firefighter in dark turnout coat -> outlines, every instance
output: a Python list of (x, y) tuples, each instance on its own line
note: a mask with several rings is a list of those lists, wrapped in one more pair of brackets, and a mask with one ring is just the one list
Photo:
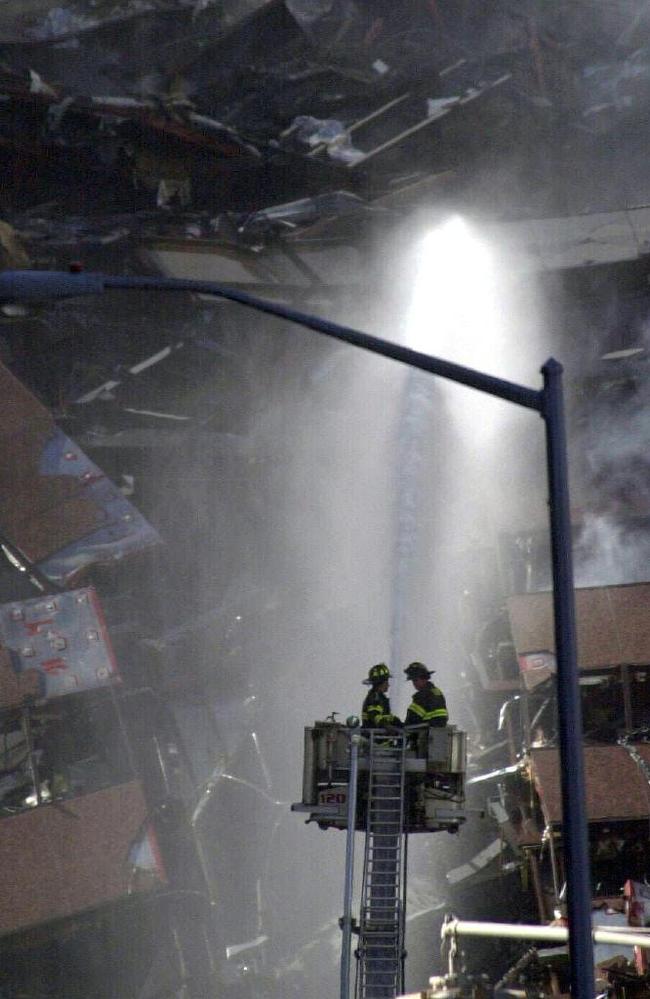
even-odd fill
[(412, 701), (408, 709), (404, 725), (422, 724), (427, 722), (430, 727), (441, 727), (448, 724), (448, 714), (444, 695), (429, 679), (434, 670), (430, 670), (423, 664), (419, 662), (413, 662), (404, 671), (408, 680), (413, 682), (415, 690)]
[(363, 703), (362, 710), (362, 726), (369, 728), (385, 728), (391, 726), (401, 727), (402, 723), (400, 719), (392, 713), (387, 692), (391, 675), (389, 669), (384, 663), (373, 666), (369, 671), (368, 678), (361, 682), (371, 687)]

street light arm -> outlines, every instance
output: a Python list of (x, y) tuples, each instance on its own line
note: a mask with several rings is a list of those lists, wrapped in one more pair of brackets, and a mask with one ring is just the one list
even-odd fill
[(297, 324), (317, 332), (402, 363), (536, 411), (541, 412), (543, 403), (542, 392), (419, 352), (397, 343), (305, 313), (281, 303), (269, 301), (216, 282), (155, 276), (130, 276), (109, 275), (86, 272), (75, 273), (22, 270), (0, 272), (0, 302), (40, 301), (50, 299), (67, 298), (100, 293), (109, 290), (138, 290), (179, 291), (220, 297)]
[(15, 270), (0, 272), (0, 303), (17, 302), (31, 302), (102, 293), (105, 289), (105, 278), (102, 274), (80, 272)]

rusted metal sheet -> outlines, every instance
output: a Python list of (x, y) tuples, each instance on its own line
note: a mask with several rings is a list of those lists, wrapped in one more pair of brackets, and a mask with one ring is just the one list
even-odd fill
[(41, 690), (41, 677), (37, 669), (28, 668), (21, 672), (16, 670), (10, 651), (4, 648), (0, 648), (0, 708), (9, 709), (19, 707), (27, 699), (38, 697)]
[[(598, 822), (647, 818), (650, 813), (650, 787), (640, 768), (631, 758), (624, 747), (612, 745), (585, 746), (584, 757), (588, 822)], [(552, 748), (539, 748), (530, 751), (531, 771), (546, 821), (551, 824), (562, 823), (562, 809), (560, 779), (559, 750)], [(634, 748), (646, 763), (650, 765), (650, 745), (636, 743)]]
[(29, 565), (37, 567), (49, 579), (61, 585), (68, 585), (89, 565), (118, 559), (159, 542), (158, 534), (110, 481), (56, 425), (49, 412), (4, 366), (0, 365), (0, 445), (3, 457), (0, 467), (0, 534)]
[(149, 863), (155, 866), (155, 877), (143, 881), (133, 875), (138, 859), (134, 853), (134, 845), (141, 841), (148, 810), (138, 782), (131, 782), (53, 805), (46, 805), (0, 820), (0, 862), (3, 872), (3, 890), (0, 897), (0, 935), (9, 934), (28, 927), (63, 918), (118, 900), (147, 884), (164, 883), (164, 871), (158, 857), (153, 832), (147, 833)]
[[(624, 664), (650, 664), (650, 583), (635, 583), (625, 585), (579, 589), (575, 590), (579, 669), (586, 670)], [(549, 592), (514, 595), (507, 600), (513, 638), (525, 684), (530, 689), (555, 671), (554, 657), (555, 645), (553, 626), (552, 596)]]
[(100, 512), (80, 490), (76, 477), (64, 474), (45, 476), (40, 474), (41, 457), (56, 429), (50, 414), (4, 366), (0, 366), (0, 438), (2, 446), (3, 460), (0, 464), (0, 530), (31, 563), (37, 563), (50, 554), (99, 526), (102, 520)]

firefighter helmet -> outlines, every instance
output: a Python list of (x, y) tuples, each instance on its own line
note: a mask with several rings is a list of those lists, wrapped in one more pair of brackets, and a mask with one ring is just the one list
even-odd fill
[(367, 679), (363, 681), (364, 684), (369, 685), (379, 684), (391, 678), (391, 674), (387, 665), (383, 663), (379, 663), (370, 668)]
[(418, 678), (423, 677), (429, 678), (436, 670), (429, 670), (423, 663), (415, 661), (411, 663), (404, 671), (407, 681), (411, 681)]

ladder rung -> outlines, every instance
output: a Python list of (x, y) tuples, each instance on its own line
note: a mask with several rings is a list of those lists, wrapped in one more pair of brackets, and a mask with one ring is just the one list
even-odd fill
[(365, 931), (363, 934), (363, 939), (377, 942), (377, 945), (383, 947), (387, 947), (391, 946), (391, 942), (394, 941), (398, 927), (396, 926), (387, 930), (379, 931)]
[(374, 965), (379, 964), (385, 967), (373, 968), (372, 974), (384, 974), (388, 971), (387, 965), (394, 965), (398, 959), (397, 954), (397, 949), (395, 953), (381, 957), (373, 953), (365, 953), (366, 960), (370, 962)]
[[(385, 954), (383, 957), (373, 952), (379, 948), (372, 947), (372, 951), (369, 955), (366, 948), (364, 956), (370, 957), (373, 962), (385, 964), (392, 963), (396, 960), (397, 955), (396, 951), (392, 954)], [(381, 948), (385, 950), (389, 948)]]
[(383, 958), (377, 957), (374, 955), (372, 955), (373, 962), (384, 963), (392, 963), (396, 960), (396, 956), (391, 955), (391, 956)]
[[(378, 973), (384, 976), (387, 972), (387, 969), (372, 969), (365, 971), (366, 980), (371, 978), (371, 977), (376, 979)], [(398, 957), (396, 953), (395, 955), (381, 959), (382, 963), (386, 964), (389, 962), (394, 963), (398, 961)], [(395, 974), (397, 974), (399, 968), (395, 968)]]
[(382, 938), (377, 936), (367, 935), (362, 937), (361, 946), (365, 949), (372, 948), (373, 953), (384, 953), (394, 951), (398, 945), (398, 933), (396, 932), (389, 934)]
[[(374, 961), (375, 960), (385, 962), (394, 960), (397, 946), (397, 941), (395, 940), (393, 944), (387, 945), (379, 945), (371, 942), (363, 949), (367, 955), (369, 948)], [(390, 953), (391, 949), (394, 953)]]

